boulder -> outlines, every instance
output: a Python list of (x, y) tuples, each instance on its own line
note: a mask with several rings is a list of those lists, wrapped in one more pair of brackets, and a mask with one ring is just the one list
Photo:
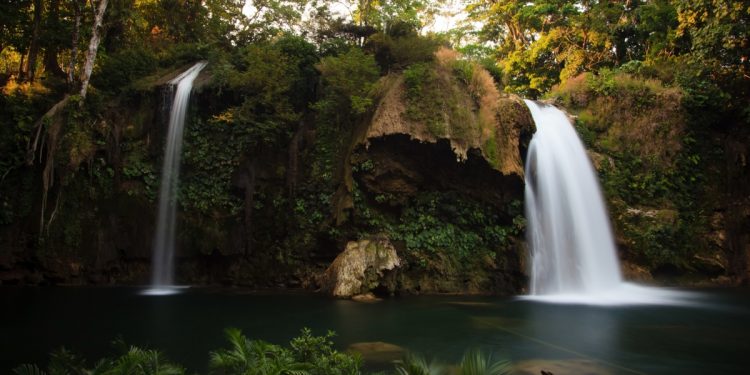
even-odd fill
[(383, 299), (379, 298), (372, 293), (368, 292), (369, 293), (359, 294), (352, 296), (352, 300), (358, 302), (369, 303), (378, 302), (382, 300)]
[(322, 276), (321, 284), (324, 291), (337, 297), (348, 298), (357, 295), (368, 293), (379, 287), (384, 288), (390, 292), (395, 291), (395, 286), (386, 279), (393, 277), (391, 271), (401, 266), (401, 260), (391, 242), (385, 236), (377, 236), (372, 238), (347, 242), (346, 249), (338, 255)]

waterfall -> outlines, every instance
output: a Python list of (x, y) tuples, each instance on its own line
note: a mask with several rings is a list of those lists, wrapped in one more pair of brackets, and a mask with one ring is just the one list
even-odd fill
[(584, 293), (610, 289), (621, 283), (620, 270), (609, 220), (593, 167), (578, 136), (564, 113), (553, 106), (541, 105), (531, 101), (526, 101), (537, 127), (529, 148), (526, 169), (526, 204), (529, 227), (529, 242), (533, 252), (532, 265), (531, 293), (535, 295), (561, 293)]
[(194, 81), (207, 62), (201, 61), (196, 64), (169, 82), (169, 85), (176, 88), (169, 116), (168, 131), (162, 169), (158, 206), (157, 223), (153, 248), (151, 289), (147, 293), (152, 294), (166, 294), (172, 292), (174, 288), (174, 265), (177, 195), (185, 118)]
[(610, 222), (596, 174), (583, 145), (565, 113), (552, 106), (526, 100), (537, 129), (530, 143), (525, 170), (526, 174), (525, 201), (527, 221), (527, 237), (530, 247), (531, 278), (530, 283), (531, 298), (544, 301), (598, 304), (647, 303), (674, 303), (674, 298), (685, 294), (637, 286), (623, 282)]

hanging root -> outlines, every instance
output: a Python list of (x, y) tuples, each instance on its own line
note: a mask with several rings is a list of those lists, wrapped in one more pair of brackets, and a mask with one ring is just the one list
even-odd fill
[(47, 236), (49, 235), (49, 230), (54, 219), (56, 218), (58, 211), (63, 191), (62, 189), (59, 189), (56, 199), (54, 208), (44, 229)]
[[(62, 127), (63, 122), (59, 116), (55, 116), (46, 132), (46, 158), (42, 176), (43, 187), (40, 217), (40, 223), (39, 236), (41, 237), (45, 232), (45, 215), (49, 189), (53, 187), (54, 183), (55, 156), (59, 143), (59, 137)], [(48, 222), (51, 223), (56, 213), (59, 202), (59, 194), (58, 194), (56, 206), (52, 216)]]
[(36, 154), (37, 150), (41, 148), (40, 141), (44, 143), (44, 135), (42, 131), (44, 127), (44, 124), (48, 119), (54, 122), (59, 113), (67, 106), (70, 96), (66, 95), (65, 97), (49, 109), (35, 124), (36, 130), (36, 134), (33, 141), (28, 144), (27, 149), (27, 155), (26, 159), (27, 165), (32, 165)]

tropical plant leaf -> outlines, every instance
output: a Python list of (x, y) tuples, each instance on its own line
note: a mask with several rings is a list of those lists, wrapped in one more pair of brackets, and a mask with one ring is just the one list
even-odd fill
[(447, 370), (444, 365), (434, 360), (433, 360), (428, 363), (424, 357), (414, 354), (410, 354), (402, 361), (396, 361), (396, 372), (400, 375), (441, 375), (446, 374)]
[(45, 372), (37, 367), (36, 365), (32, 364), (23, 364), (13, 369), (13, 373), (16, 375), (46, 375), (46, 372)]
[(486, 354), (479, 350), (470, 350), (465, 353), (460, 364), (460, 375), (502, 375), (509, 374), (511, 369), (510, 362), (506, 360), (493, 360), (492, 354)]

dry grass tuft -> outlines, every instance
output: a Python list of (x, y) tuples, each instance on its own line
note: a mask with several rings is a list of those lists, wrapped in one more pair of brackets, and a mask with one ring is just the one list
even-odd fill
[(450, 66), (461, 57), (460, 53), (452, 49), (445, 47), (441, 46), (435, 53), (436, 60), (440, 66), (446, 67)]

